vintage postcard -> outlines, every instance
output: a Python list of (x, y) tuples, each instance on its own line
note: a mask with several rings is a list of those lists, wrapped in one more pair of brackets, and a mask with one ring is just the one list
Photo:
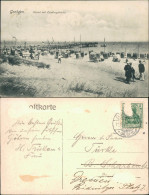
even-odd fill
[(45, 99), (35, 98), (37, 99), (29, 98), (1, 98), (1, 193), (4, 194), (64, 194), (117, 194), (148, 194), (148, 100), (144, 98), (140, 99), (128, 99), (124, 98), (120, 99), (108, 99), (97, 98), (93, 99), (77, 98), (70, 99), (52, 98)]
[(1, 1), (1, 28), (0, 69), (1, 79), (0, 77), (0, 97), (95, 97), (148, 97), (148, 62), (149, 58), (148, 43), (148, 0), (119, 1), (114, 1)]

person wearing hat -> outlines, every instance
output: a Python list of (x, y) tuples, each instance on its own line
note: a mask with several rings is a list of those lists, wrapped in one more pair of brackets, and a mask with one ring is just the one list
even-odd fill
[(144, 81), (144, 77), (145, 67), (141, 60), (139, 60), (139, 65), (138, 65), (140, 76), (140, 80)]
[(135, 74), (135, 70), (132, 66), (132, 62), (130, 62), (131, 72), (131, 77), (134, 83), (134, 79), (136, 79)]
[(130, 63), (129, 65), (128, 61), (124, 68), (125, 72), (126, 79), (126, 83), (130, 84), (130, 80), (132, 76), (132, 73)]

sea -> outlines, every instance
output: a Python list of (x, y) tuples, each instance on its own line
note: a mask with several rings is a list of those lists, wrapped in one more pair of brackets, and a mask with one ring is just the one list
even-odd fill
[[(115, 53), (117, 52), (134, 53), (143, 53), (141, 54), (147, 53), (145, 54), (149, 53), (149, 46), (148, 42), (108, 42), (106, 43), (106, 47), (101, 47), (102, 44), (103, 46), (103, 42), (99, 42), (97, 47), (92, 47), (88, 49), (91, 50), (92, 50), (96, 52), (102, 52), (100, 51), (111, 52)], [(81, 49), (85, 49), (87, 48), (83, 48)]]
[[(93, 50), (95, 52), (99, 52), (103, 51), (108, 52), (112, 52), (114, 53), (119, 52), (134, 53), (138, 53), (145, 54), (149, 53), (149, 43), (147, 42), (106, 42), (106, 47), (102, 47), (103, 43), (104, 42), (98, 42), (98, 43), (97, 47), (90, 47), (80, 48), (79, 46), (76, 48), (74, 49), (78, 49), (78, 52), (81, 48), (81, 51), (89, 51)], [(28, 42), (26, 41), (26, 46), (33, 45), (31, 46), (36, 45), (47, 46), (48, 44), (48, 42), (40, 42), (36, 41), (32, 42), (33, 41)], [(5, 46), (8, 47), (14, 46), (15, 43), (11, 41), (5, 41)], [(20, 41), (22, 42), (17, 42), (16, 45), (24, 46), (25, 42)], [(1, 48), (5, 47), (4, 46), (4, 41), (2, 41), (1, 44)], [(64, 42), (67, 44), (71, 43), (73, 42)], [(59, 42), (54, 43), (57, 44), (61, 42)]]

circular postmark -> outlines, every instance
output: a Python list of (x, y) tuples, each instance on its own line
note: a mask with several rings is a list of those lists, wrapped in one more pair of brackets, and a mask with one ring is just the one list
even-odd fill
[(134, 136), (139, 132), (140, 128), (122, 128), (121, 125), (121, 117), (119, 113), (116, 113), (113, 119), (112, 123), (114, 131), (120, 136), (123, 137), (128, 138)]

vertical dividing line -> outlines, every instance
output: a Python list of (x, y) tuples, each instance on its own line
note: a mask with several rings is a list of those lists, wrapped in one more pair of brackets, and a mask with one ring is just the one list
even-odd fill
[(62, 190), (63, 188), (63, 118), (62, 120)]

